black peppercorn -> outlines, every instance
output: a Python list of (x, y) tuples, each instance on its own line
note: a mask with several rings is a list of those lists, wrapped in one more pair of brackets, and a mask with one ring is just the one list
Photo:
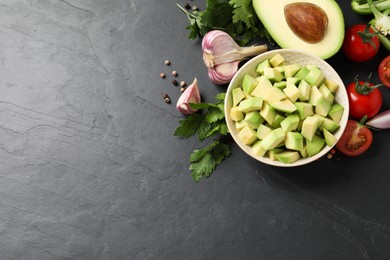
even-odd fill
[(163, 100), (167, 103), (170, 103), (171, 102), (170, 98), (167, 93), (162, 93)]

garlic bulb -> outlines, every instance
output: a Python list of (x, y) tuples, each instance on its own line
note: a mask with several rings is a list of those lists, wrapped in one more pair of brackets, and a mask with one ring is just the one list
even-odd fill
[(218, 85), (228, 84), (238, 70), (239, 62), (248, 57), (255, 56), (268, 50), (267, 45), (263, 45), (247, 47), (240, 47), (230, 35), (220, 30), (212, 30), (205, 34), (202, 41), (203, 60), (208, 70), (208, 75), (212, 82)]
[(197, 79), (195, 78), (192, 84), (188, 86), (185, 90), (181, 95), (177, 102), (176, 107), (181, 113), (185, 115), (189, 115), (194, 113), (197, 112), (197, 109), (193, 109), (190, 107), (190, 103), (200, 103), (201, 99), (200, 93), (199, 91)]

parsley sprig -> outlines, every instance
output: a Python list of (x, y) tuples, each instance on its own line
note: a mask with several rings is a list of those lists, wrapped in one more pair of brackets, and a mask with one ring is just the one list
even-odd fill
[(203, 110), (203, 113), (196, 113), (179, 120), (179, 125), (173, 135), (183, 138), (187, 138), (196, 135), (200, 141), (210, 138), (214, 138), (211, 142), (202, 148), (193, 151), (190, 156), (190, 164), (189, 168), (194, 181), (197, 182), (203, 177), (209, 177), (215, 169), (225, 158), (229, 157), (231, 153), (230, 146), (221, 141), (221, 137), (228, 135), (228, 130), (224, 116), (224, 103), (225, 93), (220, 93), (216, 95), (217, 103), (206, 103), (190, 104), (191, 108)]
[(193, 39), (200, 38), (205, 35), (208, 31), (219, 29), (224, 31), (230, 35), (241, 45), (246, 45), (257, 37), (266, 38), (270, 43), (272, 39), (268, 32), (263, 25), (256, 14), (252, 4), (252, 0), (207, 0), (205, 11), (193, 11), (191, 14), (178, 4), (178, 6), (187, 16), (191, 24), (185, 28), (189, 30), (189, 39)]

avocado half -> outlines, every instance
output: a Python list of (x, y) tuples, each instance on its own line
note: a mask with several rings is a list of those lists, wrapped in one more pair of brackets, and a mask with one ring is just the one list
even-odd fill
[[(253, 5), (256, 13), (262, 23), (277, 44), (282, 48), (299, 49), (310, 53), (324, 59), (329, 58), (338, 52), (342, 45), (345, 31), (344, 16), (338, 4), (333, 0), (259, 0), (253, 0)], [(311, 43), (304, 40), (295, 33), (293, 31), (286, 20), (285, 11), (285, 6), (295, 3), (306, 3), (313, 4), (322, 9), (325, 13), (327, 17), (327, 25), (321, 40), (315, 43)]]

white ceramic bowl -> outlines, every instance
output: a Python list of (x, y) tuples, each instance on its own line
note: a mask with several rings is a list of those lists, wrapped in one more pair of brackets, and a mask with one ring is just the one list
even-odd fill
[(262, 61), (273, 57), (277, 54), (281, 54), (285, 59), (285, 63), (288, 64), (297, 63), (301, 65), (315, 65), (321, 69), (327, 79), (335, 80), (339, 85), (338, 89), (335, 95), (335, 101), (343, 105), (344, 110), (339, 129), (334, 134), (337, 139), (339, 139), (344, 131), (348, 120), (349, 108), (347, 93), (343, 82), (338, 74), (327, 62), (320, 58), (299, 50), (287, 49), (277, 49), (259, 55), (253, 58), (244, 64), (235, 75), (231, 81), (226, 92), (225, 105), (225, 117), (229, 131), (234, 140), (242, 150), (250, 156), (259, 161), (270, 165), (284, 167), (293, 167), (307, 164), (316, 160), (330, 152), (332, 148), (326, 145), (319, 153), (313, 156), (299, 159), (298, 161), (289, 164), (272, 160), (269, 158), (256, 155), (252, 152), (251, 147), (243, 143), (238, 137), (238, 131), (236, 130), (234, 121), (230, 118), (230, 112), (232, 105), (232, 89), (240, 87), (245, 74), (257, 75), (255, 71), (258, 64)]

